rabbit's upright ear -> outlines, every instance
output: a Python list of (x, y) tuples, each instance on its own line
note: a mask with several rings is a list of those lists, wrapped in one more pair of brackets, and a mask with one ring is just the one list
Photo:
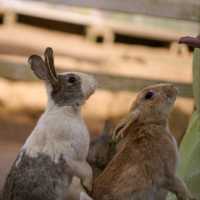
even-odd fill
[(43, 80), (47, 80), (48, 78), (48, 72), (45, 64), (41, 57), (37, 55), (33, 55), (29, 57), (28, 62), (30, 64), (31, 68), (37, 77)]
[(112, 136), (112, 137), (114, 141), (118, 141), (123, 138), (127, 135), (127, 130), (133, 122), (134, 123), (139, 117), (140, 111), (137, 109), (134, 110), (128, 113), (128, 115), (119, 122), (113, 131)]
[(44, 55), (45, 59), (45, 62), (40, 56), (36, 55), (33, 55), (29, 57), (28, 61), (31, 66), (31, 68), (34, 72), (37, 77), (43, 80), (47, 80), (52, 85), (54, 89), (58, 88), (59, 84), (58, 77), (56, 73), (54, 64), (53, 51), (50, 47), (46, 48)]
[(50, 81), (53, 86), (56, 86), (58, 82), (58, 78), (56, 72), (54, 64), (54, 60), (53, 49), (49, 47), (47, 47), (44, 54), (46, 67), (47, 67), (49, 74)]

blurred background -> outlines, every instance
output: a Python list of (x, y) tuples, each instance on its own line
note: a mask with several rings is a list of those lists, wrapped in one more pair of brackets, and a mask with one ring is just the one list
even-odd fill
[(44, 49), (48, 46), (53, 47), (55, 54), (55, 63), (58, 71), (81, 71), (94, 75), (98, 81), (99, 87), (97, 91), (83, 108), (83, 114), (92, 136), (99, 134), (103, 127), (105, 120), (109, 120), (114, 125), (127, 113), (137, 91), (148, 85), (163, 82), (171, 82), (178, 86), (180, 90), (176, 105), (171, 115), (170, 124), (178, 143), (184, 134), (193, 109), (192, 80), (192, 50), (183, 45), (176, 43), (180, 37), (188, 35), (195, 36), (199, 34), (200, 28), (199, 24), (200, 16), (199, 12), (200, 6), (200, 0), (110, 0), (106, 1), (78, 0), (43, 0), (37, 1), (21, 0), (0, 0), (0, 191), (6, 174), (20, 147), (30, 133), (44, 109), (46, 102), (46, 94), (42, 82), (36, 79), (27, 63), (27, 58), (32, 54), (43, 54)]

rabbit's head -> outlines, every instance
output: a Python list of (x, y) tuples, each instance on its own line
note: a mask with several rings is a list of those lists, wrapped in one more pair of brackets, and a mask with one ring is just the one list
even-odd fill
[(126, 134), (127, 136), (126, 130), (132, 125), (140, 124), (151, 123), (151, 122), (156, 123), (164, 122), (165, 125), (167, 121), (169, 114), (174, 103), (176, 99), (177, 93), (178, 92), (176, 87), (175, 87), (171, 84), (156, 84), (158, 85), (154, 85), (147, 87), (140, 91), (135, 100), (127, 116), (120, 121), (120, 122), (115, 128), (113, 132), (113, 139), (117, 141), (121, 138), (123, 138)]
[(133, 105), (132, 106), (131, 110), (137, 110), (139, 114), (142, 119), (154, 119), (152, 118), (160, 119), (167, 118), (176, 99), (177, 93), (178, 92), (176, 87), (171, 84), (159, 84), (151, 86), (145, 88), (138, 94), (136, 99)]
[(83, 73), (77, 72), (56, 73), (54, 62), (53, 50), (50, 48), (46, 48), (44, 55), (44, 61), (41, 56), (35, 55), (33, 55), (29, 57), (28, 61), (31, 66), (31, 68), (37, 77), (41, 79), (46, 83), (48, 95), (50, 100), (51, 100), (58, 106), (78, 106), (82, 105), (89, 96), (94, 93), (94, 92), (96, 88), (96, 83), (95, 79), (91, 76)]

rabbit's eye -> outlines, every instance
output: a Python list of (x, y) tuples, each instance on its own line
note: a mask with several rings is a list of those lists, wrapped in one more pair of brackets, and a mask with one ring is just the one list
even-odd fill
[(76, 77), (75, 76), (71, 76), (68, 78), (68, 82), (71, 83), (75, 83), (76, 81)]
[(154, 92), (152, 91), (148, 91), (150, 92), (147, 92), (145, 96), (145, 100), (153, 99), (151, 98), (154, 96)]

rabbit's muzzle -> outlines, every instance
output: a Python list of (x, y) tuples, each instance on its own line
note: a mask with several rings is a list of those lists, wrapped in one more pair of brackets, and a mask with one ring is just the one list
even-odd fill
[(85, 100), (89, 98), (95, 91), (97, 86), (97, 83), (94, 77), (93, 76), (82, 73), (79, 73), (79, 75), (81, 79), (81, 86), (83, 95), (85, 99)]
[(178, 88), (173, 85), (168, 85), (167, 87), (166, 85), (165, 91), (165, 95), (168, 103), (173, 104), (176, 99), (176, 97), (178, 93)]

